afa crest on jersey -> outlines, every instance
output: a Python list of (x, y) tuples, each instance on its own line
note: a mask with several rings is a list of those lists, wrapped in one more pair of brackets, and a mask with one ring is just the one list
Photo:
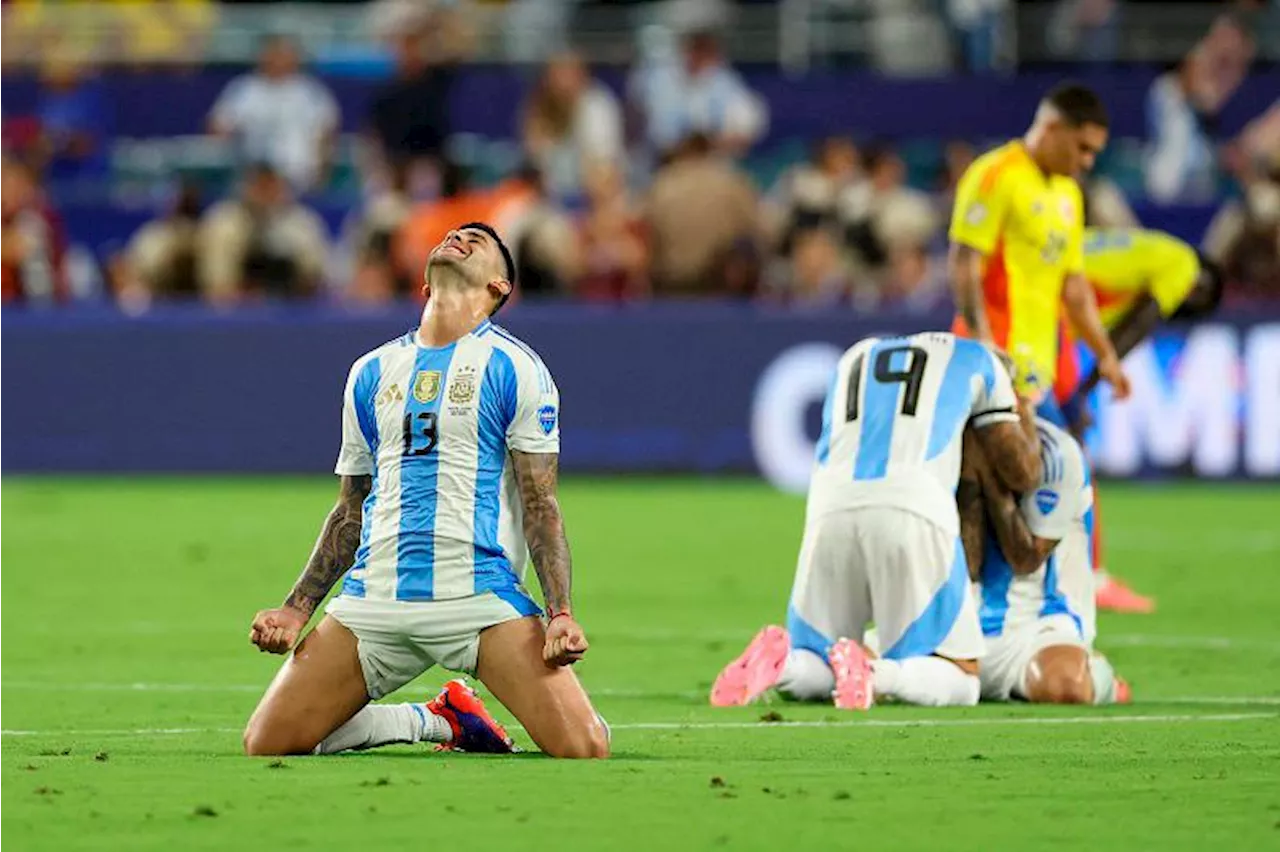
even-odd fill
[(415, 400), (421, 403), (429, 403), (435, 400), (439, 395), (441, 383), (441, 372), (437, 370), (418, 371), (414, 380), (412, 392)]
[(449, 402), (456, 405), (464, 405), (472, 401), (475, 395), (477, 383), (475, 370), (471, 368), (463, 368), (451, 381), (447, 394)]

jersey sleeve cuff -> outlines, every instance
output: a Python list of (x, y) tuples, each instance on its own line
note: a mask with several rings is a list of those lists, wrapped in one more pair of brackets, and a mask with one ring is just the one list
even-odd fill
[(373, 475), (374, 471), (372, 464), (364, 464), (345, 462), (339, 461), (335, 466), (334, 473), (340, 476), (358, 476)]
[(980, 412), (970, 417), (969, 424), (976, 428), (981, 428), (1003, 422), (1019, 422), (1020, 416), (1014, 408), (1001, 408)]
[(512, 451), (535, 454), (558, 454), (560, 450), (560, 443), (558, 439), (534, 439), (526, 438), (520, 439), (508, 438), (508, 448)]

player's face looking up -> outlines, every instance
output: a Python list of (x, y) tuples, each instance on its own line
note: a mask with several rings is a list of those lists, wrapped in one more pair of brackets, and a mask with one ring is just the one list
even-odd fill
[(499, 306), (511, 290), (505, 257), (496, 240), (489, 234), (477, 228), (465, 227), (451, 230), (430, 254), (424, 277), (427, 291), (443, 283), (438, 273), (445, 269), (453, 270), (455, 275), (451, 277), (461, 282), (466, 289), (487, 288), (494, 297)]

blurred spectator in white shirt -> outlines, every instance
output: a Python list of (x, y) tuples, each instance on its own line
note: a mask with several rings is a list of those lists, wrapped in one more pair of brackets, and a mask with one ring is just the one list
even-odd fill
[(665, 153), (694, 133), (708, 138), (717, 152), (741, 154), (764, 134), (767, 124), (767, 110), (762, 100), (749, 89), (741, 77), (723, 58), (717, 35), (710, 30), (693, 30), (682, 36), (680, 53), (677, 57), (661, 58), (637, 69), (630, 85), (630, 92), (643, 123), (645, 139), (652, 152)]
[(319, 216), (293, 199), (287, 183), (269, 165), (252, 166), (245, 175), (240, 196), (223, 201), (206, 212), (200, 223), (198, 236), (199, 278), (202, 295), (213, 304), (226, 305), (247, 299), (267, 296), (304, 297), (314, 294), (323, 276), (328, 249), (326, 228)]
[(548, 193), (553, 197), (562, 199), (576, 197), (582, 192), (585, 164), (590, 163), (620, 163), (623, 152), (623, 128), (622, 111), (617, 99), (604, 85), (593, 79), (581, 57), (566, 51), (550, 59), (523, 109), (521, 135), (526, 154), (543, 174)]
[(1154, 82), (1147, 98), (1147, 116), (1149, 127), (1149, 148), (1146, 163), (1146, 190), (1154, 200), (1164, 203), (1206, 201), (1216, 196), (1218, 172), (1215, 147), (1208, 128), (1245, 75), (1255, 50), (1253, 41), (1234, 19), (1224, 16), (1216, 22), (1205, 37), (1174, 70), (1163, 75)]
[(269, 164), (297, 190), (302, 191), (321, 183), (339, 125), (339, 109), (328, 89), (316, 79), (301, 72), (298, 49), (292, 41), (282, 36), (272, 36), (263, 41), (257, 71), (236, 78), (227, 85), (212, 108), (209, 119), (210, 132), (237, 141), (242, 162)]

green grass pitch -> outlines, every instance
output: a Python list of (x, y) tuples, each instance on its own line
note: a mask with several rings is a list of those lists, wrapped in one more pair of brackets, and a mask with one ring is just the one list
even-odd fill
[[(614, 730), (615, 758), (595, 764), (556, 762), (529, 753), (514, 758), (435, 754), (420, 746), (328, 758), (246, 759), (240, 755), (240, 728), (279, 662), (247, 645), (252, 612), (279, 601), (296, 575), (337, 487), (326, 479), (7, 479), (3, 487), (3, 842), (12, 850), (453, 849), (659, 850), (844, 849), (1280, 849), (1280, 495), (1275, 487), (1105, 486), (1103, 496), (1113, 569), (1160, 599), (1158, 615), (1102, 618), (1100, 645), (1135, 686), (1133, 706), (1101, 709), (993, 706), (947, 711), (883, 706), (863, 715), (782, 703), (738, 710), (714, 710), (704, 699), (712, 677), (759, 625), (783, 616), (804, 505), (754, 482), (714, 480), (570, 480), (563, 499), (575, 556), (578, 611), (594, 644), (580, 673)], [(399, 695), (422, 698), (445, 678), (433, 671)]]

